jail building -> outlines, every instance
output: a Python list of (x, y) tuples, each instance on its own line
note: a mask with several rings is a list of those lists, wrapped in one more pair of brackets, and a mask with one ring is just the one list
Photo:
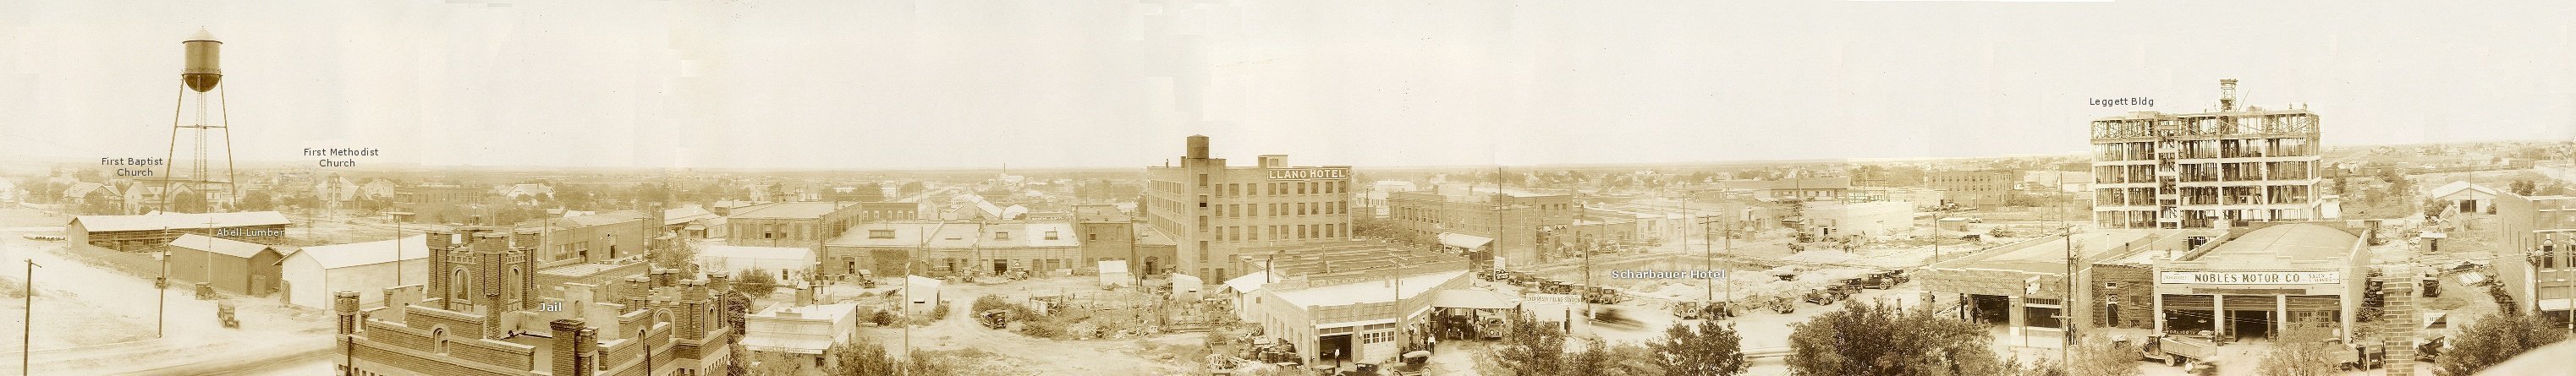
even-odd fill
[[(723, 318), (722, 312), (738, 312), (718, 298), (731, 291), (727, 276), (719, 272), (700, 279), (682, 279), (674, 272), (630, 277), (612, 291), (587, 284), (539, 286), (528, 272), (537, 262), (537, 234), (470, 227), (451, 232), (433, 231), (427, 235), (431, 272), (425, 290), (388, 289), (389, 307), (361, 308), (357, 291), (334, 291), (332, 307), (336, 322), (333, 362), (339, 374), (365, 376), (439, 376), (704, 375), (721, 374), (734, 361), (732, 327), (740, 320)], [(561, 298), (537, 296), (540, 289), (561, 289)]]

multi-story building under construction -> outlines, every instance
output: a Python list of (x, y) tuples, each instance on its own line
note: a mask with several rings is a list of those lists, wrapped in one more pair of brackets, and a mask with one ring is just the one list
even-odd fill
[(2338, 217), (2319, 197), (2321, 140), (2318, 115), (2303, 109), (2268, 109), (2237, 105), (2234, 80), (2221, 80), (2222, 95), (2216, 112), (2177, 114), (2142, 111), (2091, 121), (2090, 128), (2096, 177), (2094, 219), (2101, 228), (2224, 228), (2256, 221), (2305, 221)]

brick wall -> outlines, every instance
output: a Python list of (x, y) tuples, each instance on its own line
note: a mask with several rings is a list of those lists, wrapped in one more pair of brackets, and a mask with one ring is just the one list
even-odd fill
[[(2096, 297), (2104, 299), (2117, 299), (2119, 323), (2108, 322), (2111, 313), (2097, 309), (2091, 313), (2093, 325), (2128, 328), (2152, 328), (2154, 315), (2153, 308), (2153, 272), (2145, 267), (2122, 265), (2097, 265), (2092, 270), (2093, 291)], [(2097, 301), (2092, 304), (2101, 305), (2105, 302)], [(2115, 282), (2118, 288), (2108, 287)]]
[(452, 376), (518, 376), (527, 374), (520, 372), (513, 372), (493, 366), (464, 363), (442, 358), (426, 352), (382, 345), (368, 342), (360, 342), (354, 348), (350, 357), (361, 360), (359, 367), (361, 371), (376, 367), (388, 367), (431, 375)]
[(412, 328), (425, 331), (443, 324), (450, 335), (478, 338), (482, 337), (483, 324), (480, 315), (475, 315), (426, 307), (414, 306), (409, 306), (405, 316), (407, 325)]
[(450, 340), (447, 344), (448, 354), (456, 359), (498, 366), (516, 370), (533, 370), (534, 348), (526, 345), (477, 339)]
[(379, 343), (424, 351), (429, 351), (433, 349), (433, 342), (428, 337), (426, 331), (396, 325), (380, 321), (370, 321), (365, 322), (363, 339)]

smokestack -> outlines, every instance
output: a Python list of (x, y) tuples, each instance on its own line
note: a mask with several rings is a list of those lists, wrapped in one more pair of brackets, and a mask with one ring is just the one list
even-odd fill
[(2236, 106), (2236, 92), (2237, 80), (2233, 79), (2223, 79), (2219, 81), (2222, 94), (2220, 101), (2221, 111), (2233, 111)]
[(1185, 155), (1185, 159), (1204, 159), (1209, 158), (1209, 137), (1202, 135), (1193, 135), (1187, 137), (1187, 151)]

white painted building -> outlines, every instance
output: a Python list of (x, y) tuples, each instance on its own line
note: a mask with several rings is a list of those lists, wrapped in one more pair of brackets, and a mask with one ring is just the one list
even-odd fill
[(280, 279), (285, 281), (289, 304), (328, 310), (332, 291), (354, 291), (360, 293), (360, 305), (369, 307), (382, 306), (384, 299), (383, 290), (387, 288), (427, 283), (427, 248), (426, 235), (414, 235), (408, 237), (369, 242), (326, 245), (305, 247), (287, 255), (279, 262)]

